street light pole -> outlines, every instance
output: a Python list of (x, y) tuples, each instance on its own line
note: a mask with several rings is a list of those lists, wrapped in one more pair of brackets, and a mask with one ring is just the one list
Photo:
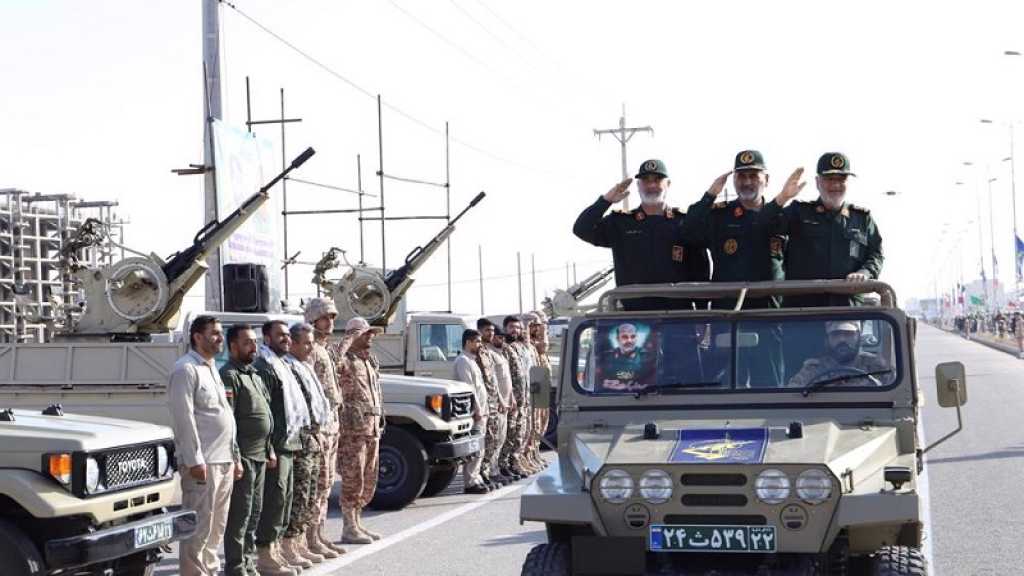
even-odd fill
[(992, 301), (994, 305), (997, 296), (995, 291), (998, 284), (998, 267), (995, 248), (994, 233), (994, 212), (993, 207), (992, 184), (997, 178), (989, 176), (989, 168), (986, 166), (990, 220), (990, 241), (992, 265), (992, 277), (991, 281), (992, 287)]

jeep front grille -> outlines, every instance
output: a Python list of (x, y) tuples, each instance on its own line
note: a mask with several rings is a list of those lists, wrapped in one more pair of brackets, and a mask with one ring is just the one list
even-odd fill
[(746, 495), (740, 494), (701, 494), (692, 493), (683, 495), (681, 501), (684, 506), (705, 507), (745, 507), (748, 503), (748, 499)]
[(720, 515), (698, 514), (669, 514), (664, 517), (664, 524), (695, 525), (767, 525), (767, 518), (762, 515)]
[(727, 473), (688, 473), (682, 475), (681, 482), (683, 486), (744, 486), (747, 482), (747, 478), (745, 474)]
[(459, 393), (449, 396), (450, 406), (450, 419), (456, 419), (471, 416), (473, 409), (473, 393)]
[(156, 445), (150, 445), (112, 451), (100, 455), (99, 463), (104, 473), (107, 490), (113, 490), (147, 483), (159, 480), (156, 468)]

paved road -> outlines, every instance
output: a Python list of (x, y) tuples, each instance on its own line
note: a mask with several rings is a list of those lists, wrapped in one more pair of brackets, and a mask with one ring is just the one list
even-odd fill
[[(934, 368), (937, 363), (957, 359), (967, 365), (969, 401), (965, 409), (966, 430), (933, 451), (927, 459), (930, 525), (929, 539), (935, 575), (950, 576), (1020, 574), (1024, 556), (1019, 540), (1024, 532), (1024, 503), (1021, 465), (1024, 461), (1024, 434), (1020, 413), (1024, 405), (1024, 362), (1012, 356), (922, 324), (918, 342), (918, 373), (927, 400), (924, 415), (926, 439), (935, 440), (955, 427), (955, 410), (939, 408), (935, 398)], [(462, 495), (458, 482), (439, 497), (420, 500), (401, 512), (371, 513), (367, 523), (388, 537), (372, 545), (350, 547), (350, 554), (303, 573), (307, 576), (338, 574), (363, 576), (405, 574), (460, 576), (517, 576), (528, 549), (545, 539), (542, 525), (518, 525), (518, 499), (523, 483), (483, 497)], [(339, 510), (332, 508), (329, 534), (340, 535)], [(163, 563), (157, 573), (166, 576), (177, 573), (173, 556)]]

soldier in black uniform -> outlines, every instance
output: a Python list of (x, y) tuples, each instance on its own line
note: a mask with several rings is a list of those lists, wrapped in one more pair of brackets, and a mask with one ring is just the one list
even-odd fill
[[(781, 193), (762, 210), (761, 216), (772, 233), (790, 235), (785, 257), (786, 280), (824, 279), (846, 279), (852, 281), (861, 281), (878, 278), (883, 265), (882, 238), (868, 210), (846, 202), (847, 178), (853, 175), (848, 158), (843, 153), (827, 152), (818, 159), (816, 183), (819, 191), (819, 198), (813, 202), (795, 201), (785, 207), (788, 201), (797, 195), (806, 183), (798, 182), (803, 170), (799, 168), (788, 180)], [(787, 297), (784, 304), (788, 307), (843, 305), (856, 305), (862, 303), (862, 297), (821, 294)]]
[[(651, 159), (644, 162), (636, 176), (641, 203), (640, 207), (628, 212), (617, 211), (604, 216), (609, 207), (627, 197), (632, 179), (628, 178), (615, 186), (580, 214), (572, 230), (576, 236), (593, 245), (612, 248), (616, 285), (707, 281), (710, 276), (710, 266), (705, 247), (686, 243), (683, 238), (685, 215), (676, 209), (666, 205), (665, 200), (670, 184), (667, 170), (663, 161)], [(623, 305), (630, 310), (673, 309), (693, 307), (692, 301), (648, 298), (628, 301)]]
[[(684, 237), (689, 242), (707, 245), (714, 265), (712, 282), (748, 282), (778, 280), (784, 280), (783, 255), (785, 237), (769, 234), (767, 225), (757, 216), (764, 205), (763, 193), (769, 179), (762, 153), (757, 150), (744, 150), (735, 155), (733, 171), (718, 177), (700, 200), (689, 207)], [(778, 325), (763, 324), (756, 328), (759, 338), (757, 350), (740, 350), (737, 377), (739, 386), (782, 386), (782, 352), (781, 335)], [(778, 307), (778, 298), (747, 299), (743, 305), (744, 309)], [(715, 202), (731, 173), (737, 198), (728, 202)], [(737, 298), (725, 298), (712, 301), (713, 308), (730, 309), (736, 306)]]

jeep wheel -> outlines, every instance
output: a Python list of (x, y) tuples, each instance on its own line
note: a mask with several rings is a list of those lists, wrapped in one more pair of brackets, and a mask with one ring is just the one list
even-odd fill
[(521, 576), (567, 576), (571, 575), (570, 564), (569, 544), (558, 542), (537, 545), (529, 552), (523, 566)]
[(458, 470), (457, 464), (432, 469), (426, 484), (420, 496), (423, 497), (431, 497), (437, 495), (448, 487), (454, 478)]
[(378, 482), (374, 496), (369, 504), (371, 508), (382, 510), (396, 510), (404, 507), (415, 500), (423, 490), (427, 482), (429, 470), (427, 454), (421, 442), (410, 433), (396, 426), (389, 426), (381, 442), (379, 454), (379, 469)]
[(873, 554), (872, 571), (873, 576), (925, 576), (927, 572), (925, 558), (919, 549), (906, 546), (886, 546), (881, 548)]
[(33, 542), (20, 530), (13, 524), (5, 520), (0, 520), (0, 556), (3, 560), (4, 576), (21, 576), (40, 575), (46, 572), (42, 557)]
[(135, 554), (119, 560), (114, 571), (115, 576), (152, 576), (160, 557), (154, 551), (148, 551)]

